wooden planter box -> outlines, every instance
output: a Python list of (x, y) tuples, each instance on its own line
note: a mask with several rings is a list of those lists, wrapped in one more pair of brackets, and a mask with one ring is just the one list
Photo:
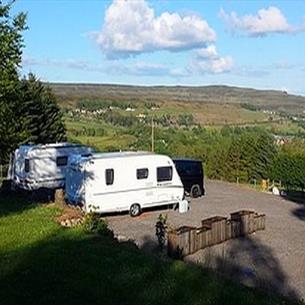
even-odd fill
[(192, 253), (196, 252), (197, 250), (196, 245), (197, 247), (196, 238), (197, 237), (196, 230), (197, 230), (195, 227), (183, 226), (175, 230), (171, 230), (173, 231), (168, 232), (168, 255), (175, 258), (181, 258)]
[(202, 220), (202, 226), (210, 227), (211, 229), (211, 241), (209, 245), (214, 245), (222, 242), (226, 240), (226, 224), (227, 218), (225, 217), (217, 216)]
[(254, 224), (255, 230), (265, 230), (265, 218), (266, 218), (265, 214), (256, 214), (254, 217)]
[(210, 227), (208, 226), (204, 226), (199, 228), (198, 227), (196, 234), (197, 234), (196, 238), (197, 244), (197, 250), (203, 249), (211, 245), (212, 243), (212, 231)]
[(200, 228), (185, 226), (180, 227), (177, 229), (168, 232), (168, 256), (175, 258), (182, 258), (187, 255), (192, 254), (201, 249), (223, 242), (232, 238), (236, 238), (250, 234), (258, 230), (264, 230), (266, 218), (264, 214), (258, 214), (252, 211), (243, 210), (231, 214), (231, 219), (229, 220), (225, 217), (217, 216), (202, 220)]
[(243, 210), (233, 213), (231, 213), (231, 220), (240, 222), (240, 232), (241, 236), (245, 236), (245, 235), (253, 233), (255, 230), (255, 223), (254, 219), (255, 215), (255, 212), (251, 211)]

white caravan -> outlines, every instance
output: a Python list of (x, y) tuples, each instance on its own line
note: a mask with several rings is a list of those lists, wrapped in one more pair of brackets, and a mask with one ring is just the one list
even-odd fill
[(140, 214), (142, 209), (152, 207), (164, 205), (179, 204), (184, 200), (184, 191), (182, 183), (173, 162), (168, 156), (155, 154), (147, 152), (118, 152), (116, 153), (108, 153), (94, 154), (89, 157), (74, 156), (70, 161), (67, 171), (65, 190), (68, 202), (75, 204), (80, 204), (86, 212), (90, 212), (103, 213), (121, 211), (129, 211), (131, 216), (136, 216)]
[(55, 144), (35, 145), (22, 145), (12, 154), (11, 158), (10, 167), (8, 173), (8, 179), (13, 180), (13, 185), (26, 190), (36, 190), (40, 188), (44, 188), (55, 189), (64, 187), (65, 181), (65, 175), (69, 157), (73, 154), (78, 154), (84, 156), (88, 156), (92, 154), (92, 148), (83, 145), (66, 143), (53, 143)]

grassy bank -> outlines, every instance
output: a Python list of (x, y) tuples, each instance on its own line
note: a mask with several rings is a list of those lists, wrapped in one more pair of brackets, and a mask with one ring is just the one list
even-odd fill
[(118, 243), (110, 238), (90, 235), (86, 235), (81, 228), (67, 229), (61, 228), (53, 219), (60, 214), (60, 210), (52, 205), (38, 205), (10, 196), (4, 196), (0, 194), (0, 299), (2, 304), (151, 304), (283, 304), (287, 302), (279, 298), (268, 296), (259, 291), (243, 287), (224, 280), (198, 267), (188, 265), (179, 261), (164, 261), (157, 257), (144, 254), (130, 243)]

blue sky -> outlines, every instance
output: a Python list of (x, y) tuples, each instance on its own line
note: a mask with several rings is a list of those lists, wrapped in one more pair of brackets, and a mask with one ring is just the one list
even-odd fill
[(79, 82), (133, 84), (138, 85), (198, 85), (221, 84), (258, 88), (269, 88), (283, 90), (293, 93), (305, 95), (305, 1), (171, 1), (167, 0), (153, 1), (138, 0), (134, 1), (36, 0), (19, 0), (14, 4), (13, 13), (24, 11), (28, 13), (28, 30), (24, 33), (25, 43), (22, 73), (33, 72), (43, 80), (58, 82)]

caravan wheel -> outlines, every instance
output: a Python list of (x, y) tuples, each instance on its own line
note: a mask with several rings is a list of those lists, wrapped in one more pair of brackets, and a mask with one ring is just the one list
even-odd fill
[(132, 204), (130, 208), (130, 213), (131, 217), (135, 217), (139, 215), (140, 215), (141, 211), (141, 208), (139, 204)]

